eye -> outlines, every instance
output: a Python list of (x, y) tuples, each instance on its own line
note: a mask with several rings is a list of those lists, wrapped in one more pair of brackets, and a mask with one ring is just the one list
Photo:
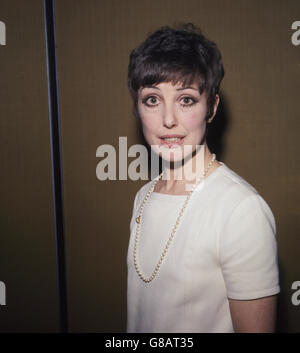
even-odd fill
[(149, 107), (157, 106), (158, 104), (158, 98), (155, 96), (149, 96), (145, 98), (144, 98), (142, 102), (144, 102), (142, 103)]
[(197, 102), (194, 98), (189, 96), (184, 96), (186, 97), (182, 97), (181, 101), (181, 105), (184, 107), (189, 107), (193, 105)]

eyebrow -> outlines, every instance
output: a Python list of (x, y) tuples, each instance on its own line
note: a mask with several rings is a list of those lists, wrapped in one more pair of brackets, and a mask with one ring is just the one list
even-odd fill
[(190, 89), (198, 91), (198, 89), (190, 86), (186, 86), (184, 87), (183, 87), (176, 89), (178, 91), (188, 89)]
[(141, 87), (141, 90), (147, 88), (151, 88), (159, 90), (161, 90), (157, 87), (152, 85), (149, 85)]
[[(198, 89), (194, 87), (189, 86), (186, 86), (178, 88), (175, 90), (179, 91), (187, 89), (190, 89), (198, 91)], [(156, 86), (148, 85), (150, 86), (145, 86), (141, 89), (146, 88), (151, 88), (159, 90), (161, 90)]]

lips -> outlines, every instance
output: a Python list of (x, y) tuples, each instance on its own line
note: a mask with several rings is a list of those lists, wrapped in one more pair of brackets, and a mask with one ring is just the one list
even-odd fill
[(185, 135), (173, 134), (169, 134), (171, 135), (164, 135), (160, 136), (161, 143), (164, 145), (166, 145), (169, 147), (175, 146), (176, 145), (180, 145), (183, 143)]

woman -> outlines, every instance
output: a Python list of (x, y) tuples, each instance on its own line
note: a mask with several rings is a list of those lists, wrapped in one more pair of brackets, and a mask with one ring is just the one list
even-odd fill
[(128, 77), (129, 89), (133, 97), (135, 112), (142, 125), (143, 133), (148, 144), (168, 164), (161, 175), (144, 185), (136, 194), (130, 227), (131, 233), (128, 251), (128, 309), (127, 332), (274, 332), (276, 295), (279, 291), (275, 221), (271, 209), (254, 188), (211, 153), (206, 143), (207, 126), (215, 116), (219, 102), (219, 88), (224, 72), (220, 53), (216, 45), (197, 31), (193, 25), (189, 24), (179, 28), (163, 27), (152, 34), (131, 53)]

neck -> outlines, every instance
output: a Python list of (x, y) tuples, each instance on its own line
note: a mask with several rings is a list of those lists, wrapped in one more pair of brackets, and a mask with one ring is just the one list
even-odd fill
[[(190, 157), (186, 159), (184, 163), (173, 163), (169, 165), (165, 169), (163, 177), (156, 185), (156, 191), (164, 193), (185, 193), (189, 190), (189, 186), (191, 187), (203, 173), (212, 158), (212, 154), (209, 150), (206, 144), (199, 146)], [(211, 167), (206, 175), (207, 176), (216, 168), (215, 164), (219, 164), (216, 160)]]

